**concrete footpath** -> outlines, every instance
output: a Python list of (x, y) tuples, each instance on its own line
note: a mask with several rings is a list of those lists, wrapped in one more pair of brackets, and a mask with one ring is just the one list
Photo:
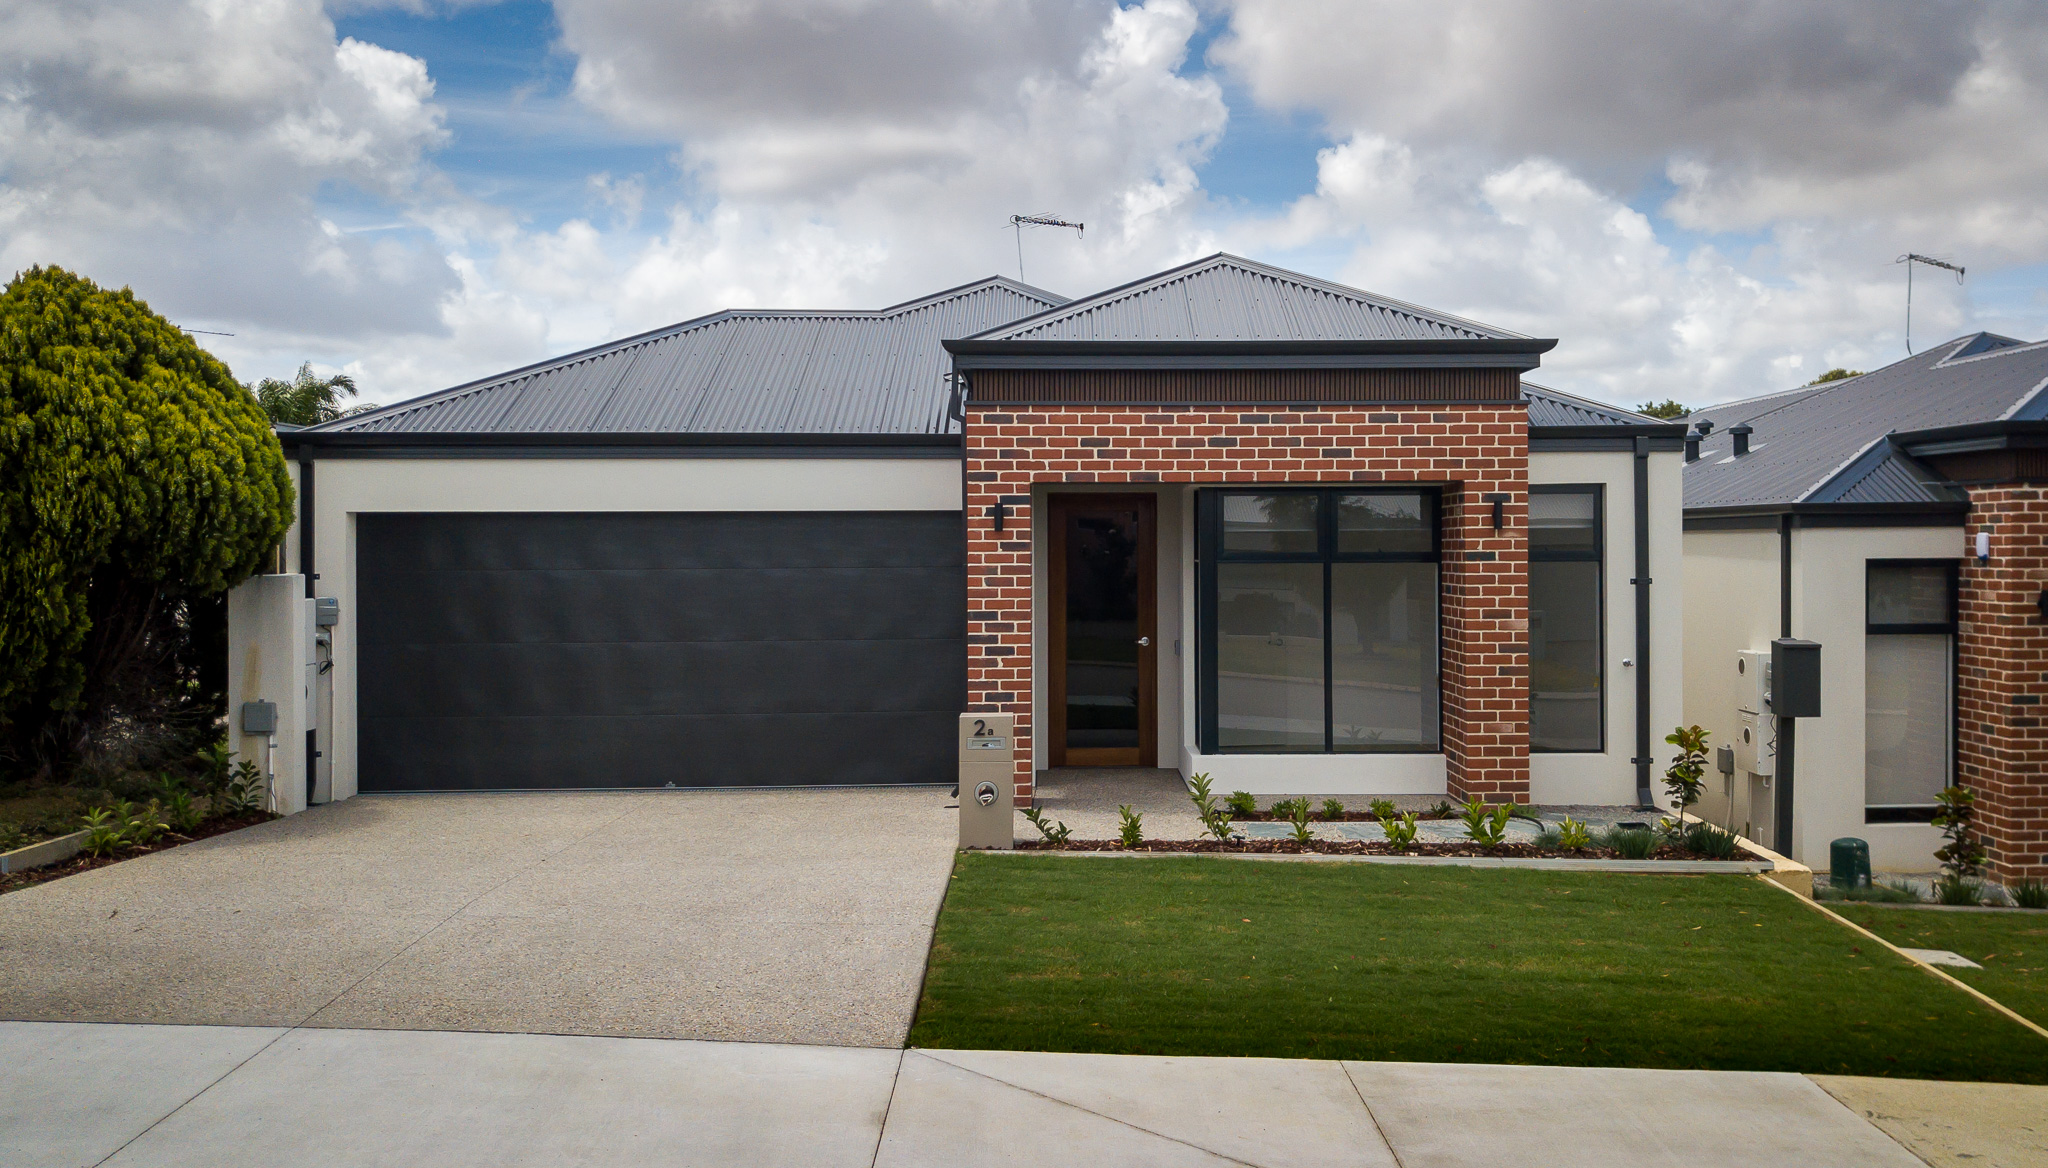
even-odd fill
[[(1911, 1144), (1914, 1103), (1909, 1090), (1862, 1109), (1855, 1093), (1872, 1080), (1831, 1080), (1828, 1091), (1803, 1075), (881, 1049), (526, 1034), (0, 1022), (0, 1163), (12, 1168), (111, 1166), (435, 1165), (439, 1168), (583, 1165), (953, 1166), (1066, 1163), (1452, 1168), (1458, 1166), (1917, 1168), (1923, 1162), (1879, 1128), (1888, 1115)], [(1994, 1133), (1936, 1132), (1930, 1164), (2042, 1164), (2048, 1148), (1993, 1121)], [(1998, 1088), (1989, 1112), (2048, 1115), (2048, 1088)]]

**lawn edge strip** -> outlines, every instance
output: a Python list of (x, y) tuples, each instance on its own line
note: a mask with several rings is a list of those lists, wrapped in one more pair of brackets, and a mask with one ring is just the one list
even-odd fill
[(1482, 868), (1515, 868), (1557, 871), (1684, 875), (1743, 875), (1766, 876), (1775, 869), (1769, 862), (1737, 861), (1621, 860), (1521, 857), (1408, 856), (1359, 854), (1131, 851), (1086, 851), (1062, 849), (972, 849), (974, 854), (1065, 857), (1081, 859), (1188, 859), (1278, 862), (1365, 863), (1420, 866), (1456, 866)]
[(1833, 911), (1823, 903), (1804, 898), (1774, 882), (1764, 881), (1780, 888), (1815, 910), (1831, 918), (1843, 926), (1883, 946), (1927, 973), (1977, 999), (2044, 1039), (2048, 1039), (2048, 1029), (1977, 989), (1929, 963), (1914, 956), (1880, 936)]

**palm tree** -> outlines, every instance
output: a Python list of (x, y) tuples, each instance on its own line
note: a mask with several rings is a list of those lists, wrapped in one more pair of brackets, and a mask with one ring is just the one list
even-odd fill
[(340, 404), (342, 398), (356, 396), (357, 389), (351, 377), (342, 372), (325, 378), (316, 377), (308, 361), (302, 364), (292, 382), (267, 377), (249, 388), (273, 423), (308, 426), (333, 420), (365, 407), (343, 408)]

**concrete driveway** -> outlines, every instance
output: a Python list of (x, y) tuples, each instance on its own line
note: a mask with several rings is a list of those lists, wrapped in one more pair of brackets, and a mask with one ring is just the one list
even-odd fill
[(932, 928), (950, 871), (956, 823), (944, 789), (593, 793), (363, 797), (0, 897), (0, 1018), (22, 1020), (484, 1031), (756, 1041), (879, 1047), (901, 1046), (913, 1016)]

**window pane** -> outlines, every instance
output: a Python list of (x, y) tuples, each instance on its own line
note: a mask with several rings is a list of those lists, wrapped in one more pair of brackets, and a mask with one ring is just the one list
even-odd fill
[(1532, 562), (1529, 567), (1530, 675), (1530, 733), (1532, 750), (1596, 752), (1602, 749), (1601, 564), (1589, 561)]
[(1872, 807), (1931, 806), (1948, 781), (1949, 733), (1951, 725), (1950, 636), (1942, 634), (1902, 635), (1866, 636), (1866, 805)]
[(1224, 500), (1224, 550), (1233, 552), (1318, 554), (1319, 550), (1318, 530), (1319, 496), (1308, 493), (1285, 493), (1268, 495), (1225, 495)]
[(1322, 564), (1218, 564), (1217, 569), (1217, 743), (1224, 750), (1322, 750), (1324, 746), (1324, 693)]
[(1438, 740), (1437, 565), (1428, 563), (1338, 563), (1331, 567), (1331, 605), (1333, 741), (1337, 750), (1367, 750), (1379, 747), (1434, 747)]
[(1949, 609), (1948, 569), (1943, 566), (1896, 566), (1874, 565), (1869, 568), (1868, 624), (1875, 625), (1916, 624), (1947, 624), (1953, 619)]
[(1599, 538), (1596, 494), (1592, 491), (1556, 492), (1532, 492), (1529, 496), (1529, 543), (1531, 551), (1599, 551)]
[(1340, 495), (1338, 503), (1338, 552), (1343, 553), (1430, 553), (1434, 548), (1431, 518), (1426, 497), (1419, 494)]

